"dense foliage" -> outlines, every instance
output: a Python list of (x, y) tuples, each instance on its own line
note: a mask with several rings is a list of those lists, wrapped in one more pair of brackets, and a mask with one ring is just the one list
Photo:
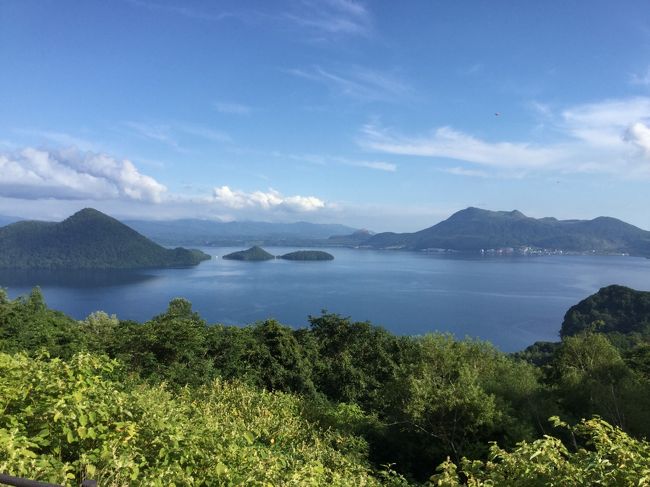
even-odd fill
[(246, 250), (238, 251), (223, 256), (223, 259), (237, 260), (248, 261), (262, 261), (275, 259), (275, 256), (274, 256), (258, 246), (254, 246)]
[(278, 257), (279, 258), (287, 260), (308, 261), (314, 261), (333, 260), (334, 256), (328, 253), (323, 251), (307, 250), (302, 250), (285, 254)]
[(0, 268), (77, 269), (114, 269), (185, 266), (194, 265), (211, 257), (202, 252), (183, 248), (167, 249), (155, 243), (118, 221), (96, 210), (84, 209), (59, 223), (28, 221), (19, 222), (0, 228)]
[(650, 336), (650, 292), (638, 291), (620, 285), (612, 285), (601, 289), (595, 294), (585, 299), (568, 310), (564, 318), (560, 333), (564, 337), (574, 335), (589, 330), (602, 333), (633, 334), (639, 334), (645, 336)]
[(127, 378), (117, 362), (87, 354), (77, 354), (67, 362), (0, 353), (0, 467), (0, 471), (52, 482), (69, 483), (87, 478), (98, 480), (100, 485), (233, 485), (327, 484), (356, 486), (377, 484), (364, 460), (364, 442), (357, 438), (332, 431), (320, 431), (300, 416), (301, 402), (296, 396), (255, 390), (245, 385), (214, 380), (198, 388), (173, 391), (162, 385), (138, 384)]
[(521, 442), (511, 453), (500, 448), (495, 444), (491, 446), (488, 461), (472, 461), (465, 458), (460, 462), (460, 468), (449, 460), (437, 469), (441, 472), (430, 479), (434, 484), (443, 487), (454, 487), (464, 485), (475, 487), (484, 486), (521, 487), (572, 486), (589, 487), (597, 485), (610, 486), (650, 486), (650, 443), (632, 438), (622, 431), (597, 418), (582, 421), (574, 427), (570, 427), (557, 418), (553, 418), (554, 425), (568, 429), (573, 441), (572, 446), (558, 438), (547, 435), (533, 442)]
[[(592, 327), (554, 344), (539, 344), (513, 357), (502, 353), (488, 343), (436, 334), (414, 337), (397, 336), (377, 326), (329, 313), (309, 317), (309, 328), (291, 329), (271, 319), (243, 327), (208, 325), (182, 297), (171, 301), (166, 311), (144, 323), (123, 321), (98, 311), (80, 322), (47, 308), (37, 288), (30, 295), (11, 300), (0, 291), (0, 358), (0, 404), (7, 405), (0, 417), (0, 431), (9, 446), (0, 451), (0, 471), (59, 481), (69, 474), (78, 480), (87, 474), (104, 480), (109, 485), (156, 485), (166, 477), (184, 485), (257, 482), (349, 485), (415, 483), (489, 485), (563, 485), (563, 479), (584, 478), (583, 484), (613, 475), (607, 463), (621, 460), (617, 480), (644, 473), (648, 445), (640, 440), (650, 434), (650, 344), (637, 335), (634, 342), (614, 339)], [(557, 422), (548, 422), (551, 416), (560, 416), (577, 427), (560, 431), (557, 438), (547, 436)], [(618, 452), (599, 451), (596, 437), (619, 448)], [(598, 472), (589, 470), (591, 461), (603, 463)], [(496, 481), (508, 477), (510, 484)]]

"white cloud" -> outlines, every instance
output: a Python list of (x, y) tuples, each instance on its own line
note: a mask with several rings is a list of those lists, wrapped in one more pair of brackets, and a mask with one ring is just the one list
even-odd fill
[(489, 141), (447, 126), (439, 127), (424, 135), (405, 135), (375, 124), (367, 124), (362, 129), (358, 143), (364, 148), (382, 153), (457, 160), (479, 165), (521, 177), (522, 171), (535, 172), (551, 170), (564, 173), (576, 172), (613, 174), (622, 177), (650, 177), (650, 97), (638, 97), (572, 106), (555, 116), (547, 105), (535, 104), (536, 110), (548, 118), (557, 139), (551, 142)]
[(626, 134), (626, 140), (640, 147), (647, 157), (650, 158), (650, 127), (642, 122), (637, 122), (631, 126), (628, 130)]
[(103, 200), (123, 198), (151, 202), (160, 202), (166, 190), (164, 186), (151, 177), (140, 173), (130, 160), (118, 160), (104, 154), (91, 152), (82, 152), (76, 149), (69, 149), (53, 152), (31, 148), (27, 148), (15, 153), (0, 154), (0, 196), (22, 199), (42, 199), (46, 198)]
[(218, 112), (226, 114), (243, 115), (249, 115), (253, 109), (249, 106), (237, 103), (223, 102), (217, 102), (213, 105)]
[(595, 147), (610, 146), (621, 146), (625, 141), (623, 135), (630, 126), (639, 121), (650, 118), (650, 98), (644, 97), (636, 97), (627, 99), (613, 100), (606, 100), (601, 102), (581, 105), (565, 110), (562, 114), (562, 121), (560, 125), (564, 127), (568, 134)]
[(249, 192), (248, 193), (240, 190), (233, 190), (227, 186), (215, 187), (211, 200), (225, 207), (238, 210), (244, 209), (281, 210), (292, 212), (310, 212), (325, 208), (325, 202), (318, 198), (313, 196), (284, 196), (276, 190), (270, 189), (266, 192), (261, 191)]

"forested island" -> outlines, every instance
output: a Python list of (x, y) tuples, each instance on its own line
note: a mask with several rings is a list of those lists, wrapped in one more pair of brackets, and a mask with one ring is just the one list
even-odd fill
[(246, 250), (238, 251), (225, 255), (221, 258), (229, 260), (254, 261), (263, 261), (275, 259), (275, 257), (262, 248), (258, 246), (254, 246)]
[[(265, 261), (277, 258), (259, 246), (254, 246), (246, 250), (238, 251), (227, 254), (222, 257), (222, 259), (248, 261)], [(306, 250), (301, 250), (292, 252), (276, 257), (280, 259), (298, 261), (316, 261), (333, 260), (334, 256), (324, 251)]]
[(210, 258), (210, 256), (198, 250), (190, 250), (182, 248), (167, 249), (153, 242), (117, 220), (94, 209), (85, 208), (61, 222), (20, 221), (0, 228), (0, 268), (27, 269), (125, 269), (192, 266)]
[(277, 257), (286, 260), (303, 261), (322, 261), (333, 260), (334, 256), (328, 253), (323, 251), (307, 250), (297, 251), (288, 253)]
[(325, 312), (309, 318), (308, 328), (292, 329), (270, 319), (243, 327), (207, 324), (185, 298), (172, 299), (167, 310), (142, 324), (97, 312), (80, 321), (48, 308), (39, 290), (13, 300), (0, 293), (0, 471), (51, 482), (78, 484), (83, 478), (95, 478), (100, 485), (243, 484), (508, 486), (549, 485), (640, 485), (650, 466), (650, 445), (644, 440), (650, 433), (650, 337), (647, 293), (611, 285), (568, 310), (558, 343), (537, 344), (517, 354), (504, 354), (486, 342), (443, 334), (400, 337), (372, 324)]

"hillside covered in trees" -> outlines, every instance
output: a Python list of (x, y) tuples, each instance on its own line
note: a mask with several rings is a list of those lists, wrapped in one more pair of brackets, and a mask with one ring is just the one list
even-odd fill
[(244, 327), (208, 325), (183, 298), (173, 299), (166, 311), (144, 323), (125, 321), (98, 311), (80, 322), (47, 307), (38, 288), (29, 295), (12, 300), (0, 292), (0, 402), (0, 471), (56, 482), (96, 478), (103, 485), (230, 485), (296, 484), (331, 485), (638, 485), (650, 469), (650, 446), (642, 439), (650, 434), (650, 375), (641, 350), (649, 348), (643, 335), (620, 332), (630, 339), (610, 341), (609, 335), (590, 328), (562, 338), (549, 352), (543, 365), (535, 365), (533, 354), (506, 355), (485, 342), (437, 334), (414, 337), (393, 335), (382, 328), (329, 313), (309, 317), (309, 327), (294, 330), (271, 319)]
[(123, 269), (163, 267), (192, 266), (211, 257), (198, 250), (188, 250), (183, 248), (167, 249), (153, 242), (117, 220), (94, 209), (86, 208), (76, 213), (60, 223), (32, 221), (21, 221), (0, 228), (0, 268), (35, 269)]

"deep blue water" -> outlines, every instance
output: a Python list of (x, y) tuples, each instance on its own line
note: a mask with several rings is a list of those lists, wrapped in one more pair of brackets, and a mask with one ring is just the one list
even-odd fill
[[(307, 326), (307, 315), (319, 314), (322, 309), (381, 325), (398, 334), (421, 334), (433, 331), (449, 331), (459, 337), (470, 336), (489, 340), (505, 351), (518, 350), (538, 340), (557, 340), (563, 316), (569, 307), (604, 286), (615, 283), (650, 291), (650, 260), (630, 257), (600, 256), (491, 257), (434, 255), (414, 252), (328, 249), (336, 258), (332, 262), (292, 262), (288, 261), (246, 262), (223, 260), (221, 256), (238, 248), (204, 248), (208, 254), (219, 257), (193, 268), (135, 271), (0, 271), (0, 286), (7, 288), (11, 297), (27, 293), (35, 285), (40, 285), (49, 306), (80, 319), (99, 309), (122, 318), (143, 321), (165, 310), (170, 299), (179, 296), (188, 298), (199, 313), (210, 323), (245, 324), (271, 317), (291, 326)], [(268, 248), (271, 253), (282, 254), (294, 249)]]

